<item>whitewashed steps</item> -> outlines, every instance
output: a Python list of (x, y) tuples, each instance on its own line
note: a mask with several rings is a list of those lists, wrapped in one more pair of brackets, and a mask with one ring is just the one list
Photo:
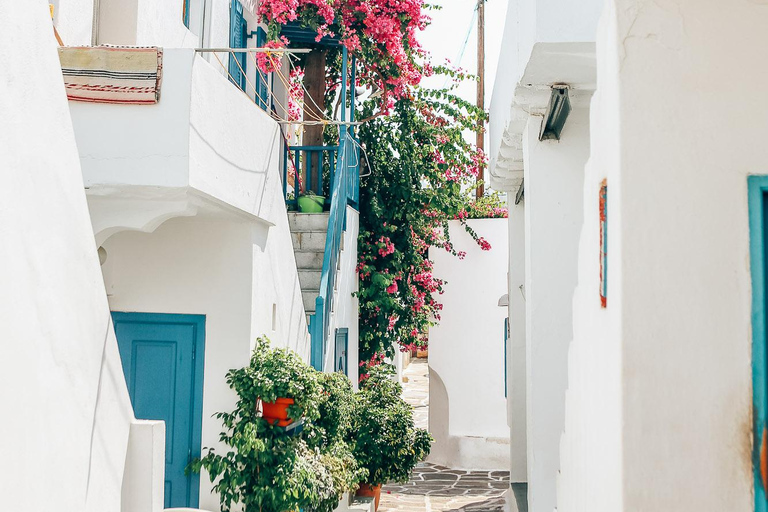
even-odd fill
[(294, 250), (305, 312), (309, 315), (315, 313), (315, 302), (319, 292), (325, 245), (327, 235), (328, 213), (318, 214), (308, 214), (289, 212), (288, 216)]

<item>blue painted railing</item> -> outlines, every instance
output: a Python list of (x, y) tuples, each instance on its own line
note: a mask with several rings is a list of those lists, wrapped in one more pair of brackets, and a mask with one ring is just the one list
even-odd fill
[[(324, 196), (329, 190), (334, 178), (336, 170), (339, 146), (289, 146), (285, 144), (284, 149), (283, 184), (283, 193), (287, 204), (293, 205), (294, 209), (298, 209), (298, 196), (296, 192), (303, 189), (299, 186), (301, 176), (305, 176), (306, 181), (303, 188), (304, 192), (311, 191), (317, 195)], [(292, 190), (288, 189), (289, 176), (294, 180)], [(330, 204), (330, 194), (326, 199), (326, 206)]]
[[(319, 295), (316, 300), (315, 313), (310, 316), (309, 329), (311, 337), (311, 363), (317, 370), (323, 370), (326, 349), (330, 335), (330, 319), (334, 306), (334, 292), (338, 269), (338, 263), (343, 235), (346, 227), (346, 209), (348, 205), (356, 206), (359, 198), (359, 145), (355, 139), (353, 125), (341, 124), (339, 128), (339, 143), (336, 149), (337, 154), (335, 171), (330, 181), (330, 208)], [(351, 87), (347, 87), (348, 68), (347, 63), (347, 50), (343, 47), (342, 74), (341, 96), (342, 100), (341, 121), (346, 122), (348, 110), (350, 123), (354, 121), (355, 85), (355, 68), (353, 59), (350, 79)]]

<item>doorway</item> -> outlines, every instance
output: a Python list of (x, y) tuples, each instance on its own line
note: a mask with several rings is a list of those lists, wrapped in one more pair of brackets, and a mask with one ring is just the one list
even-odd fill
[(165, 460), (165, 508), (186, 507), (197, 508), (199, 501), (199, 474), (185, 475), (185, 468), (195, 457), (200, 457), (201, 445), (205, 316), (199, 315), (112, 312), (124, 374), (136, 419), (164, 420), (166, 429)]

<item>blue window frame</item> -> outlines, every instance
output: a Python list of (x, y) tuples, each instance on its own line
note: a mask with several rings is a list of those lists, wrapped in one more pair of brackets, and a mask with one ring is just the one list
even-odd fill
[(336, 372), (341, 372), (348, 376), (348, 328), (337, 328), (335, 334), (334, 370)]
[(504, 367), (504, 395), (506, 399), (508, 392), (508, 377), (507, 354), (508, 350), (507, 347), (509, 336), (509, 318), (504, 318), (504, 333), (503, 337), (504, 343), (504, 357), (503, 361)]
[[(271, 103), (269, 96), (267, 76), (257, 68), (256, 101), (259, 106), (268, 113), (270, 113)], [(262, 48), (266, 43), (267, 36), (266, 31), (260, 27), (256, 31), (257, 47)]]
[(755, 512), (768, 512), (768, 500), (766, 496), (766, 490), (768, 478), (768, 429), (766, 423), (768, 408), (768, 378), (766, 374), (766, 338), (768, 334), (766, 330), (766, 292), (768, 288), (766, 263), (768, 263), (768, 238), (766, 230), (768, 219), (768, 176), (748, 176), (751, 275), (752, 281), (752, 368), (753, 390), (753, 461)]

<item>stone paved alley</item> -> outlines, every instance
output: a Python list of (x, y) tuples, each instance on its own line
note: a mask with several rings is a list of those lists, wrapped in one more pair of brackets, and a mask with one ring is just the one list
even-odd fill
[[(470, 512), (503, 511), (505, 500), (503, 494), (509, 487), (509, 473), (505, 471), (468, 471), (452, 469), (426, 462), (416, 467), (409, 482), (403, 485), (396, 484), (388, 485), (383, 488), (379, 512), (424, 512), (463, 511)], [(426, 359), (414, 359), (404, 372), (408, 382), (404, 382), (404, 399), (414, 407), (416, 425), (422, 428), (428, 428), (429, 389), (428, 365)]]

